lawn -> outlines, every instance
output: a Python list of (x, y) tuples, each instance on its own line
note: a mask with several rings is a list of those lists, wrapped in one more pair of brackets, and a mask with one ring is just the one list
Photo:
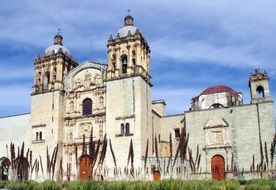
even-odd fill
[(276, 189), (276, 181), (270, 180), (258, 180), (244, 181), (241, 183), (235, 180), (215, 181), (192, 181), (170, 180), (165, 180), (158, 182), (131, 181), (78, 181), (58, 183), (53, 181), (48, 180), (42, 183), (40, 183), (33, 181), (10, 181), (6, 182), (4, 181), (0, 181), (0, 189), (21, 190), (85, 190), (241, 190), (239, 189), (248, 190), (265, 190)]

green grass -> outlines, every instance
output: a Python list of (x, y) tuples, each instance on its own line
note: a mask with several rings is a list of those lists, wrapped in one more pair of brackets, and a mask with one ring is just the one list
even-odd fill
[[(239, 181), (235, 180), (215, 181), (193, 180), (189, 181), (175, 180), (165, 180), (157, 182), (145, 181), (88, 181), (79, 181), (65, 182), (61, 184), (50, 180), (40, 183), (33, 181), (7, 181), (9, 182), (0, 181), (0, 188), (6, 188), (12, 190), (62, 190), (65, 188), (68, 190), (239, 190), (241, 185)], [(252, 180), (248, 181), (242, 181), (242, 185), (244, 185), (244, 190), (276, 190), (276, 181), (270, 180)]]

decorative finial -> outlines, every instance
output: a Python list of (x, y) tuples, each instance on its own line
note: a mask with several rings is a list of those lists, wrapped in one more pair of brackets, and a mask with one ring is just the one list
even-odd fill
[(58, 29), (58, 33), (55, 35), (54, 40), (54, 45), (63, 45), (63, 38), (61, 34), (60, 33), (61, 29), (59, 27)]
[(124, 22), (124, 26), (133, 26), (133, 20), (134, 20), (132, 16), (130, 15), (130, 11), (132, 10), (128, 9), (127, 12), (128, 10), (128, 15), (125, 17)]

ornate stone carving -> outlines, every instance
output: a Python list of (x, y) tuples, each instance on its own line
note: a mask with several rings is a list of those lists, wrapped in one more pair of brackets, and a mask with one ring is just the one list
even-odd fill
[(75, 81), (75, 85), (74, 83), (75, 89), (74, 87), (75, 90), (80, 88), (82, 86), (81, 83), (81, 79), (79, 78), (78, 77)]
[(102, 108), (104, 107), (104, 100), (103, 96), (100, 96), (99, 99), (99, 107)]
[(79, 136), (81, 139), (83, 136), (84, 134), (87, 139), (90, 135), (90, 131), (92, 126), (93, 125), (89, 122), (85, 123), (81, 123), (80, 125)]
[(210, 136), (210, 143), (211, 145), (220, 144), (224, 144), (223, 135), (221, 130), (219, 131), (213, 131), (211, 132), (209, 138)]
[(75, 79), (74, 90), (80, 90), (78, 89), (83, 88), (83, 90), (87, 90), (99, 85), (102, 83), (102, 79), (101, 75), (96, 73), (93, 77), (93, 73), (92, 73), (87, 70), (86, 71), (84, 75), (84, 78), (83, 79), (79, 78)]
[(97, 74), (95, 74), (94, 79), (95, 86), (96, 85), (100, 85), (101, 83), (101, 79), (102, 81), (101, 75)]
[(72, 112), (74, 111), (74, 102), (72, 100), (69, 105), (69, 111)]
[(73, 134), (74, 133), (70, 132), (68, 134), (68, 142), (71, 143), (73, 142)]

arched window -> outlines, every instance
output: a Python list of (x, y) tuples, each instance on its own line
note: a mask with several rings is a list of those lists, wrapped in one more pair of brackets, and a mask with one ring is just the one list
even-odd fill
[(57, 81), (56, 80), (56, 68), (54, 68), (53, 73), (53, 82)]
[(121, 123), (121, 134), (123, 135), (125, 131), (124, 128), (125, 128), (123, 123), (122, 125)]
[(44, 82), (43, 87), (43, 88), (47, 90), (48, 88), (48, 84), (50, 81), (50, 73), (47, 71), (45, 74), (44, 80), (43, 84)]
[(112, 66), (111, 70), (114, 71), (116, 70), (116, 56), (117, 55), (113, 54), (111, 60), (112, 63), (111, 68)]
[(219, 103), (216, 103), (212, 104), (209, 108), (209, 109), (216, 108), (220, 108), (225, 107), (221, 104)]
[(127, 73), (127, 56), (126, 55), (122, 55), (121, 58), (122, 69), (122, 73), (125, 74)]
[(114, 62), (116, 61), (112, 62), (112, 71), (115, 71), (116, 69), (116, 62)]
[(136, 64), (136, 62), (134, 58), (132, 60), (132, 65), (135, 66)]
[(83, 115), (91, 115), (92, 113), (92, 100), (88, 98), (84, 100), (83, 103)]
[(258, 86), (256, 90), (257, 92), (257, 98), (264, 98), (264, 88), (262, 86)]
[(125, 128), (125, 133), (126, 135), (130, 134), (129, 123), (126, 123)]

